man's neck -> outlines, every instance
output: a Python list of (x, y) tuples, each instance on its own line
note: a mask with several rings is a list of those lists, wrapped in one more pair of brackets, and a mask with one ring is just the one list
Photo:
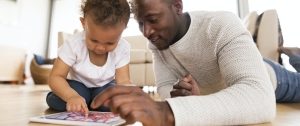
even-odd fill
[(180, 26), (178, 32), (172, 42), (173, 42), (172, 44), (176, 43), (176, 42), (182, 38), (187, 32), (189, 28), (191, 21), (191, 19), (188, 13), (186, 13), (188, 12), (184, 13), (179, 17), (181, 21), (180, 24)]

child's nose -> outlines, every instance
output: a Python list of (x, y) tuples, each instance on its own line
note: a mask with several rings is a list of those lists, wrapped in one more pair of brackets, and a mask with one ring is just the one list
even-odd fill
[(98, 50), (105, 50), (105, 47), (100, 45), (97, 45), (96, 48)]

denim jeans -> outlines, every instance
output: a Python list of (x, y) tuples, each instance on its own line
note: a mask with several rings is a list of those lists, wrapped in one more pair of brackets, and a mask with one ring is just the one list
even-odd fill
[(299, 74), (300, 71), (300, 55), (291, 55), (289, 59), (290, 64), (291, 64)]
[[(263, 58), (264, 61), (271, 65), (275, 72), (277, 80), (277, 87), (275, 91), (276, 99), (277, 102), (300, 102), (300, 73), (293, 72), (288, 70), (279, 64), (275, 62), (268, 59)], [(300, 57), (291, 56), (290, 59), (290, 64), (295, 64), (292, 66), (300, 66), (300, 65), (296, 63), (300, 61)], [(299, 70), (300, 68), (296, 68), (294, 69)], [(293, 59), (296, 58), (298, 59)]]
[[(115, 80), (112, 81), (102, 87), (91, 88), (87, 88), (83, 83), (73, 80), (67, 80), (67, 81), (71, 88), (73, 88), (78, 94), (84, 98), (88, 107), (90, 106), (90, 104), (96, 95), (103, 91), (105, 89), (110, 86), (115, 85)], [(49, 92), (46, 97), (46, 102), (50, 108), (55, 110), (58, 111), (66, 111), (66, 102), (59, 97), (55, 94), (53, 92)], [(110, 108), (103, 105), (100, 106), (100, 107), (95, 110), (106, 112), (110, 112)]]

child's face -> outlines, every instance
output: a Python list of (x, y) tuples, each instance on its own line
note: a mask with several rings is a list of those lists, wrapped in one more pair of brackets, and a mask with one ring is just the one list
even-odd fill
[(80, 18), (84, 31), (85, 29), (86, 37), (86, 44), (88, 49), (99, 55), (105, 54), (112, 51), (117, 47), (119, 39), (121, 38), (122, 33), (125, 28), (125, 24), (124, 23), (120, 23), (115, 26), (116, 27), (108, 28), (104, 28), (100, 26), (95, 25), (92, 21), (90, 17), (88, 15), (84, 18), (86, 19)]

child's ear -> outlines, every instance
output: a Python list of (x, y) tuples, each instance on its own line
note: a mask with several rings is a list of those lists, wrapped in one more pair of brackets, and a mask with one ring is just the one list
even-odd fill
[(85, 29), (85, 22), (83, 17), (80, 17), (81, 25), (82, 23), (82, 28)]

